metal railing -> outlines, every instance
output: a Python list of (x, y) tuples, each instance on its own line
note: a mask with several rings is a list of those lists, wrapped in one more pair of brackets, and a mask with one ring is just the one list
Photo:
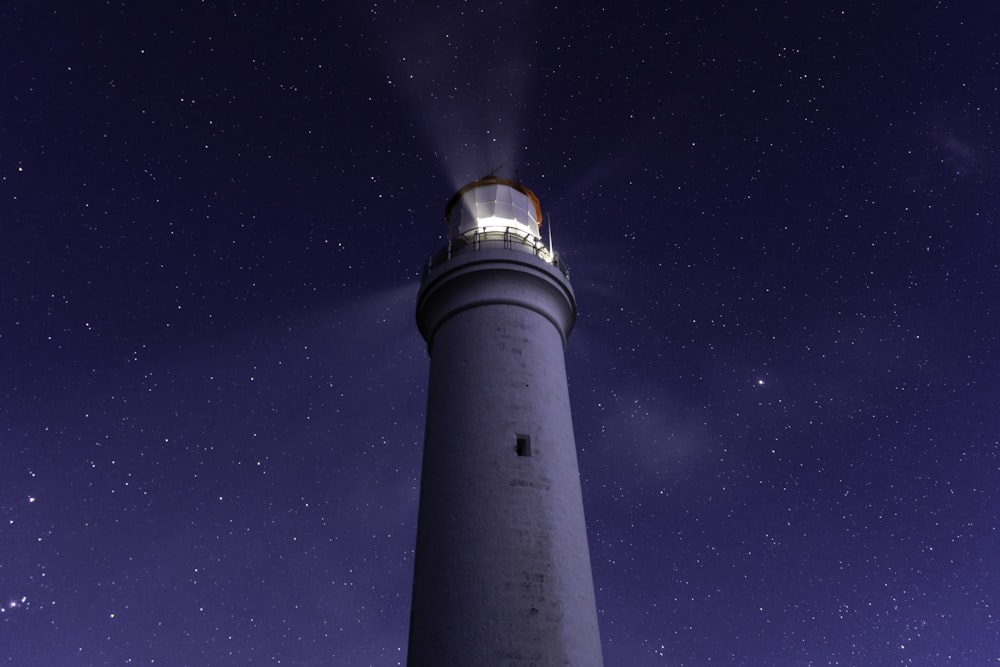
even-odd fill
[(566, 279), (569, 279), (569, 269), (559, 256), (544, 245), (539, 239), (512, 228), (471, 230), (449, 241), (449, 243), (429, 257), (423, 269), (422, 280), (426, 279), (434, 270), (456, 255), (486, 249), (496, 249), (530, 253), (559, 269)]

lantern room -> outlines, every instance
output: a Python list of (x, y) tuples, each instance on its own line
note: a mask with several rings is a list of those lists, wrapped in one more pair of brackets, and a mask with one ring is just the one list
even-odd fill
[(489, 176), (463, 186), (448, 202), (445, 213), (449, 241), (470, 233), (481, 232), (503, 232), (520, 234), (536, 239), (540, 238), (539, 230), (542, 218), (539, 201), (533, 192), (514, 181), (496, 176)]

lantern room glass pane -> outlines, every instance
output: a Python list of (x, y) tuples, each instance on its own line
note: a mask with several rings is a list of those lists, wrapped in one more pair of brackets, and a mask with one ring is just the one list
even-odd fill
[(537, 213), (534, 202), (528, 195), (509, 185), (504, 184), (486, 183), (462, 193), (461, 198), (451, 209), (449, 224), (451, 237), (479, 230), (488, 232), (515, 231), (539, 239)]

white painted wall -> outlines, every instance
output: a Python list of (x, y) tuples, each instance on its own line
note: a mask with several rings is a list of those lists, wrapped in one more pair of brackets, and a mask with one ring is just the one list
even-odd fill
[[(564, 360), (564, 341), (575, 320), (575, 302), (568, 283), (555, 267), (527, 253), (508, 250), (470, 250), (447, 261), (426, 278), (418, 300), (418, 323), (431, 352), (431, 362), (408, 663), (412, 667), (454, 665), (600, 666), (602, 662), (596, 610)], [(521, 457), (514, 451), (517, 434), (531, 436), (531, 457)]]

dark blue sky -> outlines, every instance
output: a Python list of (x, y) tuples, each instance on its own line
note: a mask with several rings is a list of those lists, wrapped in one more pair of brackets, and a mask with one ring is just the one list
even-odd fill
[(567, 355), (605, 659), (607, 666), (983, 666), (1000, 660), (1000, 449), (999, 158), (996, 142), (1000, 11), (990, 3), (493, 3), (384, 3), (346, 7), (320, 1), (265, 9), (238, 3), (182, 2), (152, 9), (141, 3), (108, 3), (17, 3), (0, 10), (0, 400), (0, 659), (11, 665), (396, 665), (405, 658), (427, 366), (413, 314), (421, 266), (443, 237), (443, 207), (458, 186), (495, 169), (537, 192), (582, 309)]

